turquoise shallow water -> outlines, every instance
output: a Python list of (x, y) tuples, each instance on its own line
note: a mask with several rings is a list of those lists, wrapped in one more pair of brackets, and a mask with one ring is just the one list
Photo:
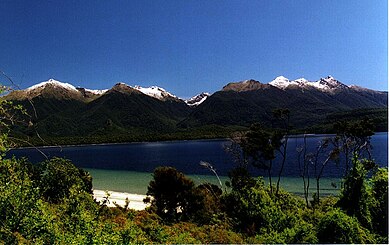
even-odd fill
[[(152, 178), (152, 173), (143, 172), (110, 170), (96, 169), (87, 168), (86, 171), (89, 171), (93, 178), (93, 189), (106, 190), (131, 193), (136, 194), (141, 194), (145, 195), (147, 191), (147, 187)], [(301, 196), (303, 192), (303, 183), (301, 178), (291, 177), (283, 177), (281, 180), (281, 184), (282, 188), (290, 192)], [(321, 181), (321, 195), (338, 195), (339, 190), (331, 185), (334, 183), (340, 187), (340, 179), (336, 178), (323, 178)], [(186, 175), (189, 177), (197, 184), (206, 183), (211, 183), (219, 185), (216, 177), (211, 175)], [(311, 178), (310, 182), (311, 184), (310, 193), (315, 193), (315, 180)], [(219, 176), (223, 184), (230, 179), (226, 176)], [(276, 184), (277, 179), (275, 176), (272, 181)], [(268, 178), (264, 177), (266, 183)]]
[[(231, 155), (226, 152), (226, 147), (230, 142), (226, 140), (193, 140), (189, 141), (151, 142), (120, 144), (86, 145), (81, 146), (49, 147), (39, 148), (49, 157), (62, 157), (72, 160), (77, 167), (87, 169), (93, 175), (93, 184), (95, 189), (116, 191), (138, 194), (145, 194), (149, 183), (152, 178), (152, 173), (155, 168), (161, 166), (171, 166), (186, 174), (198, 184), (206, 182), (218, 184), (216, 177), (207, 169), (200, 165), (201, 161), (209, 162), (217, 171), (219, 175), (224, 176), (236, 165)], [(303, 184), (300, 175), (301, 171), (299, 166), (297, 148), (302, 146), (304, 139), (300, 136), (290, 138), (287, 150), (288, 156), (283, 172), (281, 184), (284, 189), (295, 194), (302, 195)], [(338, 187), (345, 165), (341, 160), (339, 164), (332, 162), (328, 164), (324, 170), (321, 182), (321, 195), (338, 194), (338, 189), (333, 187), (333, 181)], [(380, 166), (388, 166), (388, 133), (377, 133), (372, 138), (372, 156)], [(13, 155), (18, 158), (27, 157), (33, 164), (45, 160), (44, 156), (34, 148), (12, 149), (7, 155)], [(321, 139), (330, 135), (315, 135), (307, 138), (308, 152), (313, 152)], [(265, 172), (250, 166), (250, 172), (255, 176), (268, 174)], [(280, 169), (281, 159), (276, 157), (273, 166), (274, 170)], [(314, 178), (311, 182), (311, 193), (315, 193), (315, 183)], [(309, 166), (309, 172), (314, 173), (313, 166)], [(223, 183), (229, 179), (227, 177), (221, 177)], [(276, 185), (276, 177), (272, 180)], [(269, 178), (264, 177), (265, 181)]]

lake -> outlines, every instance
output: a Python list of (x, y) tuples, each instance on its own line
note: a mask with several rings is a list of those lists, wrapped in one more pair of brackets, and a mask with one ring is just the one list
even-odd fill
[[(145, 194), (147, 185), (151, 178), (151, 174), (157, 166), (172, 166), (190, 176), (199, 183), (207, 181), (216, 182), (210, 171), (200, 166), (200, 161), (206, 161), (210, 163), (216, 168), (219, 175), (226, 176), (235, 165), (232, 156), (226, 152), (225, 148), (229, 141), (225, 140), (190, 140), (186, 141), (158, 142), (76, 146), (54, 147), (42, 147), (38, 149), (48, 157), (62, 157), (72, 160), (75, 165), (87, 169), (94, 178), (94, 188), (129, 192), (141, 194)], [(300, 190), (301, 182), (297, 160), (298, 156), (296, 149), (303, 144), (303, 137), (294, 137), (289, 139), (287, 161), (284, 168), (282, 184), (290, 191), (294, 192), (298, 191), (298, 181)], [(377, 133), (372, 138), (371, 142), (373, 147), (372, 152), (373, 157), (380, 166), (388, 166), (388, 133)], [(12, 149), (8, 154), (18, 157), (27, 157), (31, 162), (36, 163), (47, 159), (36, 149), (32, 148)], [(330, 189), (331, 183), (340, 179), (343, 172), (343, 164), (336, 164), (332, 162), (325, 169), (323, 177), (330, 183), (325, 189)], [(319, 141), (327, 136), (312, 136), (307, 139), (308, 151), (314, 151)], [(252, 168), (251, 173), (256, 176), (260, 175), (267, 176), (266, 172)], [(280, 159), (276, 159), (274, 167), (273, 175), (277, 175)], [(227, 180), (224, 176), (223, 180)]]

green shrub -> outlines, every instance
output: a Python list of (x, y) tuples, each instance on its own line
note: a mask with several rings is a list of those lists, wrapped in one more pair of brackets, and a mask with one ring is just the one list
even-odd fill
[(58, 203), (64, 198), (69, 196), (71, 187), (75, 186), (81, 190), (91, 194), (92, 192), (92, 177), (85, 171), (76, 167), (71, 161), (65, 159), (59, 158), (53, 158), (39, 164), (38, 168), (40, 172), (40, 188), (42, 192), (43, 197), (48, 201), (52, 203)]
[(147, 199), (144, 201), (150, 201), (157, 214), (166, 222), (183, 221), (189, 220), (201, 210), (204, 209), (204, 204), (206, 200), (202, 194), (206, 194), (204, 190), (196, 189), (194, 182), (182, 173), (171, 167), (157, 167), (153, 174), (153, 180), (149, 183), (147, 195), (153, 197), (153, 200)]
[(295, 223), (297, 218), (295, 214), (300, 207), (304, 205), (291, 195), (280, 189), (280, 197), (270, 194), (270, 190), (266, 188), (262, 179), (258, 179), (254, 187), (246, 188), (237, 191), (233, 189), (230, 193), (225, 194), (223, 198), (224, 210), (228, 216), (232, 218), (236, 229), (254, 235), (262, 228), (263, 228), (269, 231), (274, 230), (278, 232), (282, 231), (286, 228), (291, 227)]
[(369, 160), (358, 160), (355, 154), (352, 160), (353, 166), (345, 179), (340, 199), (337, 204), (342, 209), (350, 216), (355, 216), (364, 227), (371, 229), (372, 225), (370, 209), (370, 205), (372, 205), (372, 201), (368, 184), (367, 176), (368, 170), (364, 167)]
[(226, 227), (222, 225), (209, 225), (197, 226), (196, 224), (187, 222), (181, 222), (175, 224), (171, 226), (167, 226), (166, 229), (169, 235), (166, 243), (172, 244), (191, 243), (214, 244), (235, 244), (244, 242), (242, 236), (230, 230)]
[(269, 244), (276, 244), (274, 243), (282, 244), (289, 244), (314, 243), (318, 242), (316, 231), (313, 225), (303, 221), (301, 221), (296, 223), (293, 227), (287, 228), (280, 232), (274, 230), (268, 231), (265, 229), (261, 230), (259, 234), (250, 242), (254, 243)]
[(222, 190), (216, 185), (207, 183), (197, 186), (193, 191), (195, 198), (192, 199), (196, 202), (198, 202), (194, 205), (190, 205), (194, 208), (189, 212), (191, 222), (192, 221), (200, 225), (204, 224), (208, 224), (213, 221), (213, 219), (217, 214), (221, 213), (221, 205), (220, 198), (222, 194)]
[(318, 224), (317, 228), (318, 232), (318, 241), (321, 243), (375, 243), (375, 239), (369, 232), (369, 231), (361, 227), (357, 219), (349, 216), (343, 212), (339, 209), (335, 209), (326, 213), (323, 217)]
[(372, 186), (372, 192), (373, 202), (372, 206), (370, 210), (372, 214), (373, 231), (377, 232), (380, 235), (386, 237), (386, 244), (388, 240), (388, 187), (389, 184), (388, 179), (388, 172), (387, 168), (379, 168), (372, 178), (371, 182)]
[(145, 235), (148, 239), (149, 240), (160, 244), (165, 243), (169, 236), (168, 235), (162, 223), (162, 219), (157, 214), (153, 213), (149, 213), (148, 211), (143, 210), (138, 212), (137, 213), (134, 218), (134, 223), (143, 231)]
[(50, 243), (53, 241), (53, 230), (51, 226), (53, 215), (47, 212), (48, 208), (46, 204), (40, 199), (38, 187), (34, 187), (33, 183), (30, 179), (24, 160), (8, 159), (2, 159), (0, 163), (0, 240), (10, 244), (25, 240), (32, 241), (39, 241)]

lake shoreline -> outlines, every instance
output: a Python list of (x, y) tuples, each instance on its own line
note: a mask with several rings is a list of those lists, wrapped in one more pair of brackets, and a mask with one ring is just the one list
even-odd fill
[(114, 207), (118, 206), (123, 207), (126, 205), (126, 199), (128, 199), (129, 203), (128, 208), (130, 209), (139, 210), (143, 210), (151, 204), (146, 204), (142, 201), (148, 196), (144, 195), (136, 194), (124, 192), (111, 191), (105, 190), (99, 190), (95, 189), (97, 190), (93, 190), (93, 195), (95, 200), (101, 203), (106, 199), (108, 192), (108, 202), (106, 205), (109, 207)]
[(128, 142), (108, 143), (100, 143), (80, 144), (76, 144), (56, 145), (52, 145), (32, 146), (26, 146), (20, 147), (10, 148), (10, 150), (27, 149), (37, 149), (44, 148), (42, 149), (51, 148), (74, 147), (78, 147), (99, 146), (123, 145), (132, 144), (137, 144), (158, 143), (175, 143), (179, 142), (196, 141), (227, 141), (231, 138), (211, 138), (209, 139), (206, 138), (202, 139), (182, 139), (171, 140), (151, 141), (138, 141)]
[[(119, 142), (97, 143), (72, 144), (58, 145), (50, 145), (28, 146), (24, 146), (20, 147), (10, 148), (10, 150), (19, 149), (34, 149), (39, 148), (37, 149), (44, 148), (42, 149), (49, 148), (75, 147), (98, 146), (122, 145), (131, 144), (135, 144), (158, 143), (173, 143), (191, 141), (229, 141), (230, 139), (231, 138), (223, 137), (216, 137), (218, 138), (185, 139), (160, 140), (152, 141), (139, 141)], [(317, 137), (334, 136), (337, 134), (315, 133), (307, 133), (306, 136), (312, 138)], [(304, 136), (305, 134), (300, 133), (298, 134), (292, 134), (287, 137), (289, 138), (300, 138)], [(382, 132), (376, 132), (375, 134), (389, 133), (386, 131)]]

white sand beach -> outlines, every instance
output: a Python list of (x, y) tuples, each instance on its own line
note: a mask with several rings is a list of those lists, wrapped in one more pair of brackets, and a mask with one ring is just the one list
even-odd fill
[[(110, 193), (109, 199), (108, 197), (109, 203), (106, 205), (110, 207), (115, 207), (115, 203), (123, 207), (125, 204), (126, 197), (130, 200), (129, 207), (130, 209), (141, 210), (145, 209), (149, 204), (144, 204), (143, 199), (147, 196), (145, 195), (134, 194), (122, 192), (108, 191), (109, 195)], [(94, 198), (98, 201), (103, 201), (105, 196), (107, 196), (106, 191), (100, 190), (93, 190)]]

